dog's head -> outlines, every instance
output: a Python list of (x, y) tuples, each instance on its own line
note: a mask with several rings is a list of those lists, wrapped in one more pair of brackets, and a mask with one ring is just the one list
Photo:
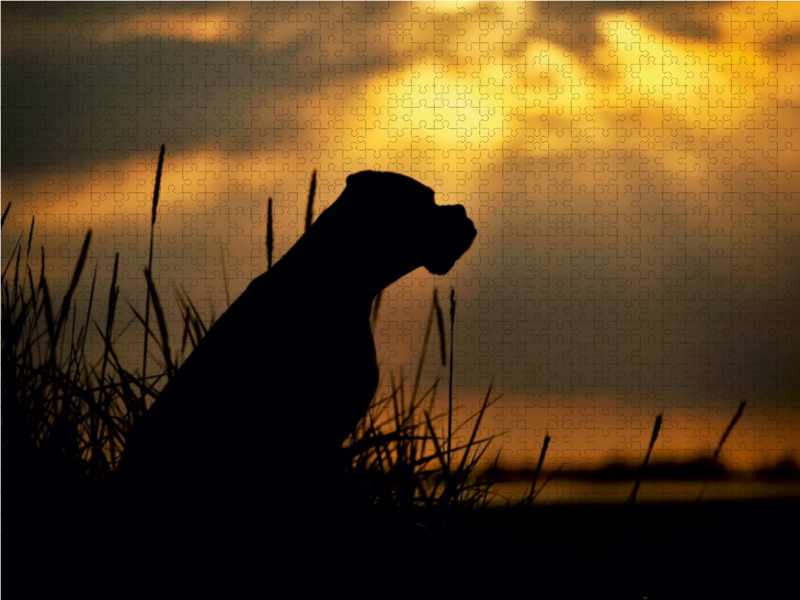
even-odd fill
[(363, 171), (347, 176), (345, 191), (329, 210), (334, 213), (347, 211), (349, 220), (359, 231), (359, 239), (364, 239), (364, 228), (370, 228), (376, 237), (374, 251), (380, 253), (383, 258), (401, 268), (413, 269), (421, 265), (436, 275), (445, 275), (471, 245), (477, 232), (462, 205), (436, 205), (432, 189), (409, 177), (392, 172)]

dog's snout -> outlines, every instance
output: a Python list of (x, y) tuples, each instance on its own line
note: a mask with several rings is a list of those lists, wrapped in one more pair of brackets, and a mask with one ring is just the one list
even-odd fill
[(438, 218), (433, 221), (435, 224), (433, 230), (434, 235), (430, 236), (429, 245), (427, 249), (428, 255), (423, 265), (431, 272), (438, 275), (444, 275), (452, 268), (456, 260), (461, 257), (471, 245), (477, 235), (477, 231), (472, 221), (467, 215), (466, 209), (461, 205), (437, 206)]
[(477, 231), (472, 220), (468, 217), (466, 209), (463, 205), (454, 205), (451, 207), (447, 207), (453, 209), (454, 220), (460, 223), (465, 232), (469, 232), (469, 235), (473, 238), (477, 235)]
[(466, 209), (463, 205), (457, 204), (455, 205), (448, 205), (440, 206), (439, 208), (449, 211), (454, 212), (458, 212), (460, 217), (467, 217)]
[(461, 224), (467, 223), (471, 226), (474, 225), (467, 215), (466, 208), (462, 205), (446, 205), (444, 206), (439, 206), (440, 214), (446, 222)]

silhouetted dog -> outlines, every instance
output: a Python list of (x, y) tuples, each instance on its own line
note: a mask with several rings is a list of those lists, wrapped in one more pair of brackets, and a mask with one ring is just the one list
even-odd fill
[[(245, 528), (270, 528), (270, 519), (281, 519), (280, 513), (302, 514), (296, 502), (327, 503), (326, 496), (337, 453), (368, 407), (378, 385), (378, 370), (369, 320), (373, 299), (382, 289), (422, 265), (435, 274), (446, 274), (471, 244), (477, 232), (462, 206), (436, 206), (432, 190), (409, 177), (392, 173), (366, 171), (349, 176), (343, 193), (270, 271), (256, 278), (215, 324), (164, 389), (160, 398), (137, 425), (117, 472), (123, 489), (140, 507), (149, 506), (163, 519), (155, 533), (163, 550), (169, 555), (170, 529), (175, 527), (175, 544), (186, 544), (186, 524), (196, 520), (200, 533), (196, 543)], [(146, 512), (149, 526), (154, 516)], [(263, 516), (267, 522), (253, 522)]]

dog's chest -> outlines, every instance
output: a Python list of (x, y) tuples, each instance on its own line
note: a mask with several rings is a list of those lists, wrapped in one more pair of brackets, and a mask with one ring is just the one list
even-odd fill
[(333, 333), (329, 339), (320, 341), (321, 362), (317, 365), (321, 374), (325, 374), (324, 378), (318, 382), (322, 396), (333, 402), (326, 407), (334, 415), (334, 421), (340, 429), (339, 433), (346, 436), (354, 428), (358, 421), (366, 412), (378, 386), (379, 376), (374, 341), (367, 323), (362, 327), (343, 328)]

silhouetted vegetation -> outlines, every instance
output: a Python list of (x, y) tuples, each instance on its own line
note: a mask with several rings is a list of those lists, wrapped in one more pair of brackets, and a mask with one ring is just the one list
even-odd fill
[[(723, 467), (721, 463), (707, 459), (699, 459), (685, 462), (667, 461), (649, 463), (644, 477), (648, 480), (656, 480), (665, 481), (722, 480), (730, 478), (733, 474)], [(642, 471), (641, 466), (633, 466), (625, 462), (615, 461), (599, 468), (591, 469), (562, 469), (558, 474), (558, 480), (575, 480), (605, 482), (626, 482), (635, 481)], [(515, 469), (511, 467), (505, 467), (501, 464), (494, 471), (495, 481), (515, 481), (528, 480), (535, 476), (535, 471), (531, 469)], [(543, 472), (551, 476), (554, 472)], [(771, 468), (764, 472), (772, 472)]]
[[(169, 321), (151, 277), (153, 238), (151, 230), (149, 265), (144, 271), (148, 294), (144, 317), (127, 304), (144, 333), (142, 370), (126, 369), (114, 347), (119, 329), (120, 292), (117, 283), (120, 254), (115, 254), (113, 273), (103, 316), (97, 313), (95, 292), (97, 269), (95, 265), (85, 317), (79, 317), (74, 294), (87, 263), (92, 234), (88, 229), (64, 297), (58, 302), (52, 297), (45, 272), (46, 252), (42, 246), (40, 273), (34, 273), (29, 265), (34, 238), (34, 220), (26, 237), (21, 235), (3, 269), (2, 343), (3, 447), (21, 460), (31, 477), (72, 477), (77, 483), (103, 481), (112, 474), (137, 419), (158, 399), (160, 386), (180, 368), (180, 358), (197, 346), (216, 318), (206, 323), (185, 291), (175, 288), (181, 326), (179, 351), (170, 347)], [(376, 398), (343, 451), (348, 459), (347, 477), (363, 486), (372, 501), (406, 509), (487, 506), (494, 481), (510, 479), (509, 470), (497, 464), (478, 471), (489, 445), (477, 435), (486, 409), (495, 401), (489, 388), (479, 411), (453, 429), (452, 396), (453, 361), (449, 365), (448, 411), (438, 413), (434, 404), (441, 377), (428, 389), (421, 388), (421, 376), (433, 327), (437, 329), (441, 364), (446, 366), (448, 345), (442, 308), (435, 290), (418, 366), (410, 383), (402, 373), (390, 373), (391, 393)], [(647, 478), (715, 479), (725, 474), (717, 460), (719, 452), (744, 407), (743, 403), (722, 438), (713, 459), (681, 465), (666, 463), (647, 466)], [(644, 476), (644, 471), (618, 463), (596, 471), (562, 472), (560, 477), (605, 480), (626, 480)], [(550, 438), (546, 436), (536, 470), (513, 470), (513, 477), (530, 479), (533, 483), (523, 502), (532, 503)], [(146, 376), (148, 339), (155, 340), (157, 354), (152, 358), (162, 365), (162, 373)], [(152, 206), (151, 229), (156, 223), (164, 150), (160, 152)], [(274, 251), (272, 202), (270, 198), (266, 234), (269, 269)], [(104, 352), (91, 364), (85, 350), (89, 337), (100, 338)], [(309, 192), (305, 223), (308, 229), (312, 218), (317, 173), (313, 173)], [(450, 290), (450, 355), (453, 351), (456, 301)], [(796, 470), (788, 463), (763, 477), (791, 476)], [(381, 296), (373, 305), (372, 327), (380, 316)], [(468, 441), (460, 446), (453, 442), (464, 435)], [(3, 212), (3, 224), (11, 208), (10, 203)], [(656, 426), (648, 455), (659, 432)], [(155, 332), (150, 319), (151, 306), (155, 319)], [(445, 421), (447, 435), (439, 433)]]
[[(167, 315), (152, 278), (153, 227), (157, 223), (159, 190), (165, 154), (163, 146), (159, 157), (151, 216), (150, 256), (144, 274), (148, 297), (143, 315), (128, 303), (134, 321), (144, 332), (141, 369), (125, 367), (115, 344), (120, 327), (119, 253), (114, 256), (114, 268), (103, 315), (98, 312), (99, 297), (95, 296), (97, 269), (95, 265), (85, 316), (80, 313), (73, 295), (84, 274), (92, 238), (91, 228), (87, 231), (66, 293), (60, 301), (52, 297), (45, 272), (46, 250), (41, 247), (41, 272), (34, 273), (28, 262), (34, 242), (34, 222), (26, 239), (20, 238), (3, 270), (2, 342), (3, 448), (32, 486), (41, 481), (48, 490), (52, 481), (67, 478), (70, 489), (113, 479), (113, 473), (137, 420), (158, 400), (161, 386), (179, 370), (186, 355), (200, 343), (215, 319), (205, 322), (191, 298), (182, 289), (174, 288), (179, 315)], [(438, 515), (442, 509), (484, 507), (492, 497), (491, 481), (477, 480), (476, 469), (486, 452), (488, 439), (478, 436), (485, 411), (496, 399), (489, 388), (479, 411), (453, 428), (452, 413), (436, 410), (435, 401), (441, 378), (425, 389), (421, 376), (433, 326), (437, 328), (443, 365), (447, 360), (444, 321), (436, 292), (428, 321), (421, 356), (411, 381), (402, 373), (390, 373), (390, 393), (378, 396), (341, 452), (346, 459), (346, 477), (375, 504), (405, 510), (425, 510)], [(274, 235), (270, 200), (267, 239), (268, 268), (272, 262)], [(313, 175), (307, 203), (306, 229), (311, 224), (317, 173)], [(102, 341), (101, 357), (90, 359), (85, 350), (91, 338)], [(170, 346), (170, 322), (180, 322), (180, 349)], [(149, 360), (161, 365), (160, 373), (147, 375)], [(380, 296), (373, 306), (372, 324), (379, 318)], [(453, 299), (449, 315), (454, 318), (456, 307)], [(440, 434), (447, 419), (447, 435)], [(11, 207), (4, 210), (3, 223)]]
[[(216, 319), (206, 322), (185, 290), (174, 288), (179, 315), (167, 315), (151, 276), (151, 262), (144, 271), (148, 297), (144, 316), (129, 305), (134, 321), (145, 331), (141, 370), (125, 367), (115, 346), (120, 330), (119, 254), (115, 255), (113, 273), (103, 314), (98, 314), (97, 265), (92, 274), (86, 315), (80, 315), (74, 295), (87, 265), (93, 232), (87, 231), (64, 296), (59, 301), (52, 296), (45, 272), (46, 252), (41, 248), (41, 269), (35, 274), (29, 264), (35, 235), (33, 220), (29, 232), (17, 240), (2, 272), (2, 444), (10, 471), (24, 474), (23, 490), (33, 545), (44, 544), (51, 520), (69, 518), (69, 509), (53, 512), (62, 494), (91, 502), (96, 499), (85, 492), (110, 480), (137, 421), (159, 397), (161, 385), (176, 373), (187, 353), (196, 348)], [(376, 396), (353, 435), (342, 447), (345, 479), (356, 494), (369, 503), (422, 523), (423, 537), (435, 538), (438, 531), (448, 531), (453, 562), (466, 573), (477, 558), (467, 555), (470, 545), (496, 539), (472, 530), (464, 515), (491, 504), (497, 481), (523, 478), (532, 484), (517, 506), (530, 506), (552, 477), (592, 479), (598, 481), (657, 479), (719, 479), (727, 476), (717, 459), (721, 448), (744, 409), (744, 401), (726, 430), (712, 459), (681, 463), (647, 463), (659, 430), (661, 416), (657, 419), (644, 464), (635, 469), (618, 462), (596, 471), (545, 471), (543, 467), (550, 442), (546, 434), (535, 469), (511, 470), (498, 463), (499, 453), (492, 466), (484, 468), (489, 438), (479, 436), (486, 411), (497, 399), (490, 385), (477, 412), (455, 425), (452, 410), (437, 410), (436, 400), (442, 377), (426, 388), (422, 380), (425, 357), (433, 336), (437, 335), (441, 365), (449, 367), (448, 409), (452, 407), (453, 349), (457, 307), (454, 294), (450, 291), (450, 340), (446, 339), (446, 328), (438, 294), (435, 290), (418, 364), (410, 379), (403, 372), (389, 373), (390, 393)], [(786, 460), (773, 469), (758, 472), (761, 478), (780, 481), (800, 479), (797, 464)], [(509, 541), (509, 549), (526, 546), (515, 526), (495, 529)], [(269, 269), (273, 259), (272, 200), (268, 208), (267, 255)], [(161, 366), (159, 374), (147, 375), (147, 348), (151, 339), (157, 352), (149, 356)], [(98, 358), (90, 360), (86, 351), (88, 339), (99, 339), (103, 350)], [(180, 322), (180, 349), (170, 346), (170, 322)], [(308, 197), (306, 227), (310, 224), (316, 184), (315, 172)], [(372, 328), (380, 317), (381, 296), (373, 304)], [(154, 194), (151, 224), (157, 222), (158, 182)], [(508, 551), (502, 555), (511, 564), (522, 557)], [(164, 156), (162, 148), (156, 181), (160, 180)], [(3, 224), (10, 210), (9, 204), (3, 212)], [(486, 519), (487, 527), (493, 528), (493, 517)], [(623, 543), (613, 546), (625, 552)]]

